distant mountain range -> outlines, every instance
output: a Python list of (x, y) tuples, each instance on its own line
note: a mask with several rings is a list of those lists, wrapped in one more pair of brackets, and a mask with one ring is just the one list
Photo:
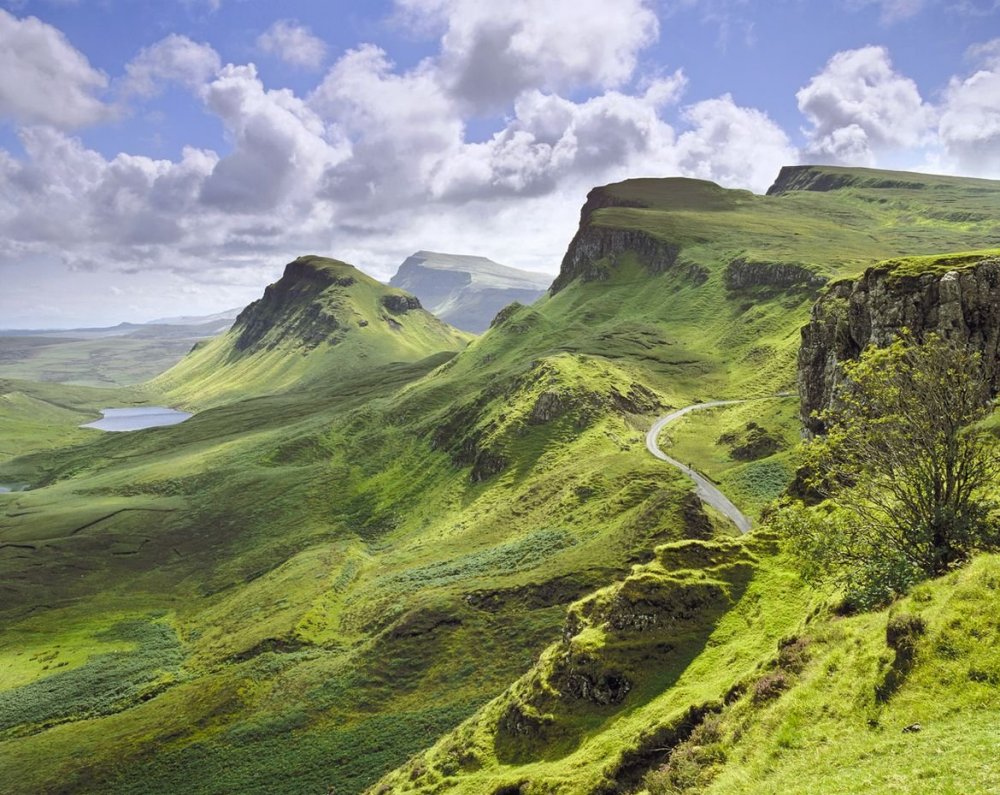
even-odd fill
[(481, 256), (458, 255), (421, 250), (407, 258), (390, 281), (391, 286), (406, 290), (417, 296), (426, 309), (457, 328), (476, 333), (485, 331), (499, 311), (512, 302), (531, 304), (544, 294), (552, 280), (550, 275), (513, 268)]
[(183, 316), (157, 319), (142, 323), (123, 322), (114, 326), (73, 328), (69, 329), (0, 329), (0, 337), (42, 337), (80, 340), (131, 335), (137, 332), (148, 332), (151, 328), (167, 326), (175, 328), (171, 330), (163, 329), (162, 333), (166, 336), (210, 336), (227, 330), (240, 312), (242, 308), (233, 308), (222, 312), (201, 316)]
[(121, 323), (114, 326), (65, 329), (0, 330), (0, 377), (95, 386), (121, 386), (135, 384), (156, 376), (176, 363), (197, 343), (223, 333), (230, 328), (240, 310), (233, 309), (211, 315), (165, 318), (143, 323)]

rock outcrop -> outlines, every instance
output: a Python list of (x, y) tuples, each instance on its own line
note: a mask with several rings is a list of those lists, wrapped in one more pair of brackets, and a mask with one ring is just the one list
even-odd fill
[(418, 298), (412, 295), (402, 294), (390, 294), (382, 296), (381, 301), (382, 305), (391, 312), (400, 314), (405, 313), (411, 310), (421, 309), (422, 307)]
[(929, 186), (924, 176), (911, 173), (859, 168), (840, 168), (831, 166), (797, 165), (782, 167), (776, 180), (767, 191), (767, 196), (776, 196), (799, 191), (826, 192), (853, 187), (871, 189), (894, 189), (925, 190)]
[(930, 332), (980, 353), (993, 394), (1000, 392), (1000, 258), (989, 257), (942, 272), (938, 270), (915, 274), (904, 273), (888, 264), (869, 269), (859, 279), (836, 282), (814, 306), (810, 323), (803, 328), (797, 375), (802, 420), (810, 434), (823, 432), (822, 422), (811, 415), (830, 406), (840, 377), (840, 362), (857, 358), (862, 350), (871, 344), (881, 347), (890, 343), (905, 329), (909, 329), (919, 340)]
[(561, 266), (560, 274), (552, 284), (551, 293), (556, 293), (577, 277), (584, 281), (603, 281), (609, 278), (611, 268), (618, 264), (619, 257), (626, 252), (632, 252), (652, 274), (665, 271), (676, 263), (680, 247), (657, 239), (643, 231), (586, 224), (582, 224), (569, 246)]
[[(681, 258), (682, 246), (694, 242), (705, 242), (699, 232), (688, 229), (684, 238), (671, 239), (670, 223), (661, 223), (665, 214), (676, 212), (702, 212), (732, 210), (745, 200), (749, 193), (725, 189), (709, 181), (679, 178), (635, 179), (595, 188), (589, 192), (581, 212), (579, 226), (561, 263), (560, 273), (549, 289), (554, 295), (574, 281), (602, 281), (610, 279), (615, 269), (621, 265), (625, 255), (631, 256), (651, 274), (673, 271), (683, 278), (700, 285), (708, 279), (709, 271), (702, 266)], [(603, 211), (620, 208), (626, 212), (610, 214)], [(630, 213), (631, 210), (650, 210), (652, 214)]]
[[(316, 299), (331, 287), (348, 288), (356, 282), (352, 275), (339, 273), (333, 269), (318, 265), (319, 257), (299, 257), (287, 265), (281, 278), (266, 288), (262, 297), (248, 305), (238, 316), (232, 330), (237, 335), (234, 345), (236, 351), (243, 353), (274, 347), (281, 338), (296, 337), (306, 351), (335, 336), (342, 326), (327, 306)], [(273, 332), (279, 324), (285, 328), (281, 337)], [(350, 266), (342, 265), (345, 270)]]
[(759, 261), (751, 260), (741, 257), (731, 261), (724, 272), (724, 284), (729, 291), (745, 290), (756, 287), (766, 287), (782, 289), (797, 288), (816, 290), (827, 282), (823, 277), (816, 274), (806, 266), (798, 263)]

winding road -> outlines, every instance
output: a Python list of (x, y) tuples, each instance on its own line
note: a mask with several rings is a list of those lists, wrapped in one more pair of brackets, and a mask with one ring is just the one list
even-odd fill
[(696, 485), (696, 494), (705, 503), (718, 510), (733, 522), (741, 533), (745, 533), (751, 529), (752, 521), (744, 514), (708, 479), (694, 469), (673, 458), (662, 451), (658, 445), (658, 437), (663, 428), (670, 423), (691, 412), (706, 409), (749, 402), (747, 399), (713, 401), (691, 405), (677, 410), (656, 420), (646, 435), (646, 446), (650, 453), (657, 458), (671, 464), (693, 480)]

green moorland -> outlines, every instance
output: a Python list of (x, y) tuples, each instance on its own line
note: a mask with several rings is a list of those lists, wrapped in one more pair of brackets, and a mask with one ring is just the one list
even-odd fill
[[(568, 260), (561, 289), (532, 306), (505, 310), (488, 333), (471, 342), (342, 262), (304, 257), (226, 335), (205, 345), (133, 397), (202, 410), (185, 424), (130, 434), (71, 433), (57, 450), (50, 428), (75, 429), (76, 417), (59, 415), (46, 427), (25, 410), (1, 415), (21, 440), (0, 462), (0, 479), (37, 488), (0, 497), (0, 777), (11, 793), (247, 793), (470, 792), (622, 792), (651, 787), (669, 748), (681, 742), (696, 780), (721, 792), (851, 791), (867, 779), (890, 791), (948, 791), (949, 781), (992, 785), (988, 738), (996, 735), (996, 681), (987, 652), (994, 637), (996, 561), (989, 556), (890, 609), (925, 616), (916, 663), (892, 697), (874, 704), (871, 686), (893, 665), (884, 612), (842, 619), (791, 573), (765, 529), (740, 539), (692, 498), (687, 481), (645, 453), (643, 435), (656, 414), (700, 400), (770, 396), (793, 388), (798, 335), (822, 279), (853, 276), (879, 261), (1000, 247), (1000, 183), (818, 167), (792, 170), (767, 198), (688, 179), (635, 180), (599, 189), (585, 229), (637, 232), (676, 251), (670, 267), (650, 269), (647, 247), (619, 248), (578, 274)], [(788, 451), (797, 433), (793, 401), (770, 399), (691, 416), (665, 432), (671, 444), (756, 515), (790, 478)], [(6, 395), (29, 400), (38, 386), (11, 382)], [(102, 396), (79, 395), (69, 408), (90, 412)], [(918, 720), (924, 731), (903, 735), (901, 726)], [(903, 762), (912, 749), (928, 762)]]
[(5, 335), (0, 331), (0, 378), (30, 381), (40, 381), (109, 388), (132, 386), (149, 380), (181, 360), (195, 344), (218, 333), (219, 322), (204, 325), (184, 326), (151, 325), (146, 327), (140, 326), (130, 333), (90, 335), (84, 330), (77, 337), (71, 332), (32, 335)]

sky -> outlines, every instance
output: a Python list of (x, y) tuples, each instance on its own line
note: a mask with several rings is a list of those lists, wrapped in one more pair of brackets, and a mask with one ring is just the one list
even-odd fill
[(0, 328), (75, 327), (215, 312), (249, 303), (297, 256), (309, 253), (336, 257), (386, 281), (409, 254), (421, 249), (486, 256), (511, 266), (555, 274), (591, 187), (631, 177), (688, 176), (763, 193), (784, 164), (829, 163), (1000, 178), (1000, 0), (505, 0), (378, 0), (352, 3), (330, 0), (0, 0)]

